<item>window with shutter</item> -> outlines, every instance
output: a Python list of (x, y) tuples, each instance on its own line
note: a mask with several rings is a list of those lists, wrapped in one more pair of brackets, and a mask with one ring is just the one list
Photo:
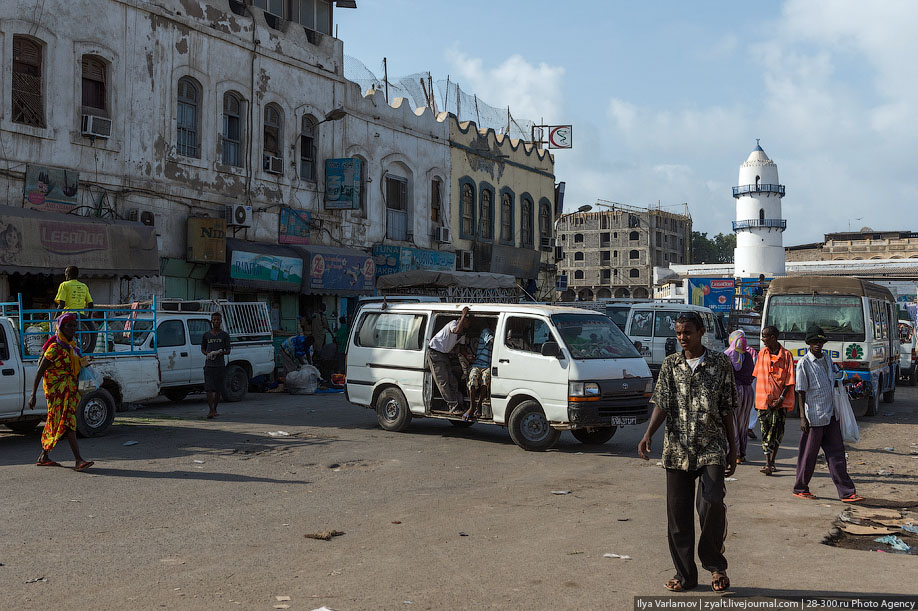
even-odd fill
[(13, 36), (12, 94), (12, 100), (11, 115), (14, 122), (44, 129), (45, 125), (42, 75), (43, 59), (42, 45), (33, 39), (23, 36)]
[(100, 58), (89, 55), (84, 55), (81, 60), (82, 74), (82, 106), (104, 112), (107, 110), (106, 97), (106, 62)]

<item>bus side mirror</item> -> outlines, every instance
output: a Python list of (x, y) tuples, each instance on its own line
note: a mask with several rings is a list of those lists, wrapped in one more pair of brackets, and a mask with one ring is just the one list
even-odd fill
[(543, 356), (554, 357), (560, 357), (561, 353), (560, 347), (558, 343), (551, 341), (543, 343), (541, 349), (541, 353)]

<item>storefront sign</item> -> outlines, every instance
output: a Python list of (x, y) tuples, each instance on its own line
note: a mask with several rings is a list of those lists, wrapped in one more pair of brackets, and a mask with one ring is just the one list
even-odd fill
[(375, 285), (376, 266), (372, 257), (365, 254), (351, 254), (323, 252), (313, 252), (310, 258), (310, 269), (308, 288), (314, 290), (338, 290), (358, 292), (373, 292)]
[(186, 261), (194, 263), (224, 263), (226, 259), (226, 221), (222, 218), (190, 217), (187, 221), (187, 246)]
[(267, 282), (291, 288), (300, 286), (302, 282), (303, 265), (301, 259), (293, 257), (278, 256), (237, 250), (233, 250), (232, 255), (230, 273), (231, 279)]
[(540, 260), (540, 252), (532, 249), (521, 248), (499, 245), (483, 245), (490, 246), (490, 256), (487, 257), (487, 248), (481, 249), (482, 257), (482, 268), (479, 267), (479, 250), (472, 249), (475, 254), (475, 265), (476, 271), (489, 271), (493, 273), (507, 274), (518, 278), (533, 279), (538, 277)]
[(734, 280), (722, 278), (690, 278), (688, 282), (690, 304), (707, 307), (714, 311), (728, 312), (733, 308), (734, 298)]
[(360, 205), (361, 175), (361, 160), (356, 158), (343, 158), (339, 159), (327, 159), (325, 163), (326, 174), (325, 191), (325, 209), (359, 209)]
[(310, 212), (295, 210), (288, 208), (282, 208), (280, 212), (279, 223), (279, 243), (284, 244), (308, 245), (310, 236)]
[(78, 203), (79, 172), (41, 166), (27, 165), (24, 187), (24, 207), (40, 210), (69, 213)]
[(381, 276), (404, 271), (416, 270), (455, 271), (456, 254), (452, 252), (439, 251), (387, 245), (378, 245), (373, 248), (373, 255), (376, 268), (376, 275)]

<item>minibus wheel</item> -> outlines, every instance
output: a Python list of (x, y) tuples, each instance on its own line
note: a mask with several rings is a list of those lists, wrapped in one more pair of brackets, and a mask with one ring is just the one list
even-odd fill
[(378, 422), (381, 428), (389, 431), (400, 432), (405, 430), (408, 426), (411, 420), (411, 416), (407, 401), (403, 393), (397, 387), (388, 387), (381, 392), (376, 401), (376, 409)]
[(560, 431), (551, 428), (539, 403), (534, 400), (526, 400), (513, 410), (508, 422), (509, 432), (512, 440), (520, 447), (528, 451), (546, 451), (556, 444), (560, 436)]
[(617, 431), (617, 427), (613, 426), (611, 427), (574, 429), (571, 432), (576, 439), (582, 443), (588, 445), (599, 445), (604, 444), (610, 440)]

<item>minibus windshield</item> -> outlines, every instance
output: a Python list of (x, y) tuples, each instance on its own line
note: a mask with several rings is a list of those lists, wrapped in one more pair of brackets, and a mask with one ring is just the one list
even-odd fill
[(554, 314), (551, 318), (571, 353), (573, 359), (640, 358), (640, 354), (631, 342), (609, 317), (599, 314)]
[(865, 331), (862, 300), (859, 296), (830, 295), (777, 295), (771, 296), (768, 302), (764, 326), (775, 325), (783, 338), (804, 340), (808, 326), (816, 325), (822, 328), (829, 340), (865, 341)]

